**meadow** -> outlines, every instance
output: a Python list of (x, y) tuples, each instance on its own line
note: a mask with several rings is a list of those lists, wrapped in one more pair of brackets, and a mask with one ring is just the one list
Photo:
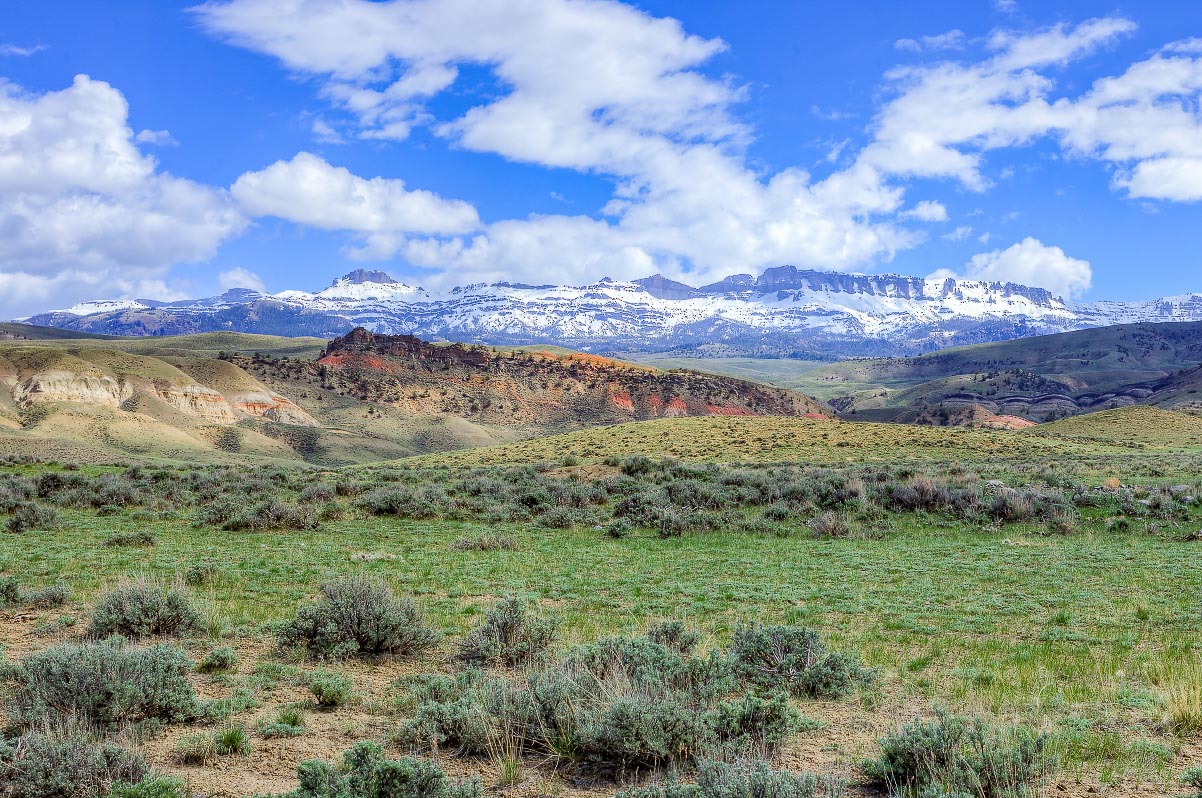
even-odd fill
[[(158, 642), (185, 651), (184, 678), (203, 706), (175, 716), (119, 719), (86, 731), (142, 759), (141, 787), (96, 786), (63, 795), (349, 795), (639, 795), (756, 795), (771, 787), (785, 795), (1187, 795), (1181, 775), (1202, 760), (1202, 666), (1198, 664), (1202, 459), (1187, 438), (1196, 418), (1135, 409), (1124, 427), (1113, 418), (1044, 427), (1041, 435), (897, 427), (890, 442), (871, 426), (777, 419), (696, 419), (647, 422), (498, 447), (349, 469), (73, 465), (11, 458), (0, 466), (0, 586), (6, 666), (3, 702), (10, 754), (0, 749), (0, 768), (28, 765), (36, 735), (80, 739), (22, 717), (37, 655), (102, 645), (97, 618), (189, 619), (180, 626), (117, 626), (125, 652)], [(431, 639), (381, 651), (342, 636), (323, 649), (323, 622), (301, 629), (324, 587), (348, 591), (356, 613), (377, 604), (404, 618), (398, 630), (429, 629)], [(368, 765), (321, 770), (366, 739), (383, 746), (356, 754)], [(436, 762), (442, 792), (416, 791), (413, 772)], [(406, 791), (383, 792), (381, 774), (394, 765), (409, 774)], [(749, 677), (743, 664), (771, 660), (772, 681)], [(548, 740), (558, 723), (574, 729), (570, 744)], [(372, 769), (376, 793), (347, 785)], [(545, 716), (549, 705), (574, 707), (570, 721)], [(973, 759), (973, 748), (1004, 751), (1003, 759)], [(303, 791), (320, 770), (327, 793)], [(789, 658), (802, 639), (806, 657)]]

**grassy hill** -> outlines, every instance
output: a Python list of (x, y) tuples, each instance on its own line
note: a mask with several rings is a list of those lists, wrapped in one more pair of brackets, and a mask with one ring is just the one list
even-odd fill
[(103, 340), (118, 340), (116, 336), (112, 336), (68, 330), (57, 328), (11, 322), (0, 322), (0, 341), (14, 338), (18, 339), (43, 341), (50, 340), (84, 339)]
[(937, 460), (997, 456), (1018, 458), (1050, 455), (1070, 449), (1056, 439), (1019, 438), (1009, 431), (909, 426), (776, 417), (700, 417), (636, 422), (579, 431), (493, 447), (430, 455), (409, 461), (416, 465), (451, 465), (460, 466), (572, 461), (587, 465), (638, 454), (692, 461), (743, 461), (770, 462), (792, 460), (833, 463), (854, 460)]
[(1021, 433), (1028, 439), (1053, 440), (1116, 448), (1149, 449), (1162, 449), (1178, 451), (1202, 451), (1202, 416), (1190, 413), (1168, 411), (1153, 407), (1133, 406), (1070, 418), (1029, 428)]
[[(1074, 414), (1148, 402), (1157, 385), (1182, 369), (1202, 365), (1202, 322), (1123, 325), (950, 349), (917, 357), (853, 360), (826, 365), (799, 376), (796, 387), (827, 401), (840, 412), (884, 420), (912, 420), (906, 413), (944, 404), (956, 407), (980, 403), (991, 411), (1043, 421)], [(1181, 400), (1166, 393), (1154, 404), (1169, 407)]]

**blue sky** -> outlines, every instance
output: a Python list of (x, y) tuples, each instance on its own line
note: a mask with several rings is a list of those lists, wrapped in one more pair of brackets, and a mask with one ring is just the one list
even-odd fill
[(223, 0), (200, 6), (145, 0), (109, 4), (48, 1), (9, 5), (0, 19), (0, 121), (0, 173), (0, 317), (21, 315), (99, 296), (196, 296), (236, 285), (315, 289), (356, 266), (380, 267), (407, 281), (436, 286), (497, 279), (578, 283), (603, 277), (633, 278), (659, 271), (697, 284), (778, 264), (862, 272), (939, 273), (1040, 284), (1077, 299), (1140, 299), (1201, 289), (1202, 213), (1202, 3), (975, 2), (859, 3), (512, 0), (413, 1)]

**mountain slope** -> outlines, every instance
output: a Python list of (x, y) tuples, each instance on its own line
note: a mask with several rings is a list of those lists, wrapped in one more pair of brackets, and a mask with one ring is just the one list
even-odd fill
[(932, 407), (950, 411), (979, 405), (990, 413), (1016, 416), (1039, 421), (1135, 404), (1175, 407), (1198, 399), (1190, 390), (1198, 390), (1202, 377), (1194, 367), (1202, 363), (1202, 323), (1180, 323), (1123, 325), (946, 350), (918, 357), (844, 361), (812, 370), (795, 380), (808, 392), (826, 399), (840, 413), (866, 419), (904, 421), (933, 420)]
[(658, 275), (629, 283), (605, 279), (587, 286), (477, 284), (436, 292), (398, 282), (383, 272), (356, 270), (318, 292), (289, 290), (270, 296), (239, 288), (215, 298), (169, 303), (141, 300), (104, 300), (30, 318), (33, 323), (97, 333), (128, 335), (172, 334), (222, 330), (333, 337), (357, 326), (384, 333), (413, 333), (425, 338), (507, 345), (556, 344), (592, 352), (706, 352), (717, 347), (725, 355), (813, 357), (817, 359), (861, 355), (910, 355), (956, 346), (1130, 322), (1202, 320), (1202, 295), (1194, 294), (1139, 303), (1106, 302), (1075, 306), (1043, 290), (1009, 283), (818, 272), (786, 266), (766, 270), (759, 276), (737, 275), (697, 288)]

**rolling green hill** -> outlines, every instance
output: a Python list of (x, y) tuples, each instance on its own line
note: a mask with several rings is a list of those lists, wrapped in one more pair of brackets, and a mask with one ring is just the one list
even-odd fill
[(844, 416), (910, 422), (922, 411), (943, 405), (956, 408), (978, 404), (993, 412), (1041, 421), (1134, 404), (1154, 404), (1168, 408), (1188, 400), (1192, 386), (1172, 375), (1202, 364), (1202, 322), (1123, 325), (944, 350), (918, 357), (850, 360), (823, 366), (798, 377), (797, 388), (825, 400)]

